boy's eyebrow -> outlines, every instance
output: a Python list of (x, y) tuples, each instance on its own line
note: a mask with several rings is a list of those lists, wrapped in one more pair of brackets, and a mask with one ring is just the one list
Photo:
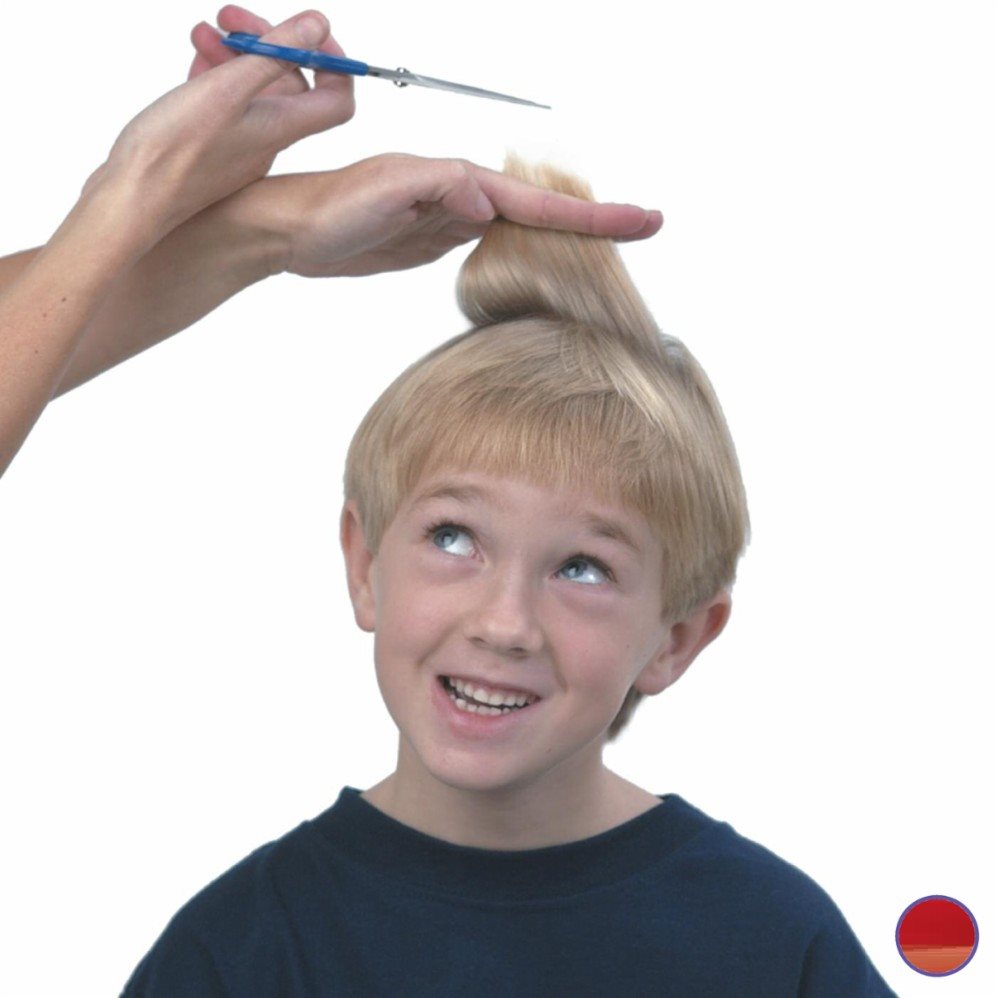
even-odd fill
[[(433, 499), (442, 498), (452, 498), (465, 503), (488, 501), (501, 505), (491, 491), (480, 486), (470, 485), (448, 484), (430, 488), (420, 493), (414, 498), (411, 509)], [(641, 552), (639, 547), (622, 525), (588, 510), (584, 510), (579, 515), (581, 522), (591, 533), (617, 542), (630, 549), (637, 558), (641, 560)]]

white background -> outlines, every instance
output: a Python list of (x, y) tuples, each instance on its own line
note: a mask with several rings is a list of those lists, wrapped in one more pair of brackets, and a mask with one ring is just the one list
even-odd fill
[[(606, 762), (654, 794), (674, 791), (804, 869), (833, 896), (887, 981), (903, 996), (983, 996), (996, 994), (995, 565), (995, 12), (991, 3), (613, 3), (600, 18), (572, 3), (510, 0), (491, 10), (434, 0), (323, 7), (348, 55), (551, 103), (552, 112), (359, 79), (355, 119), (281, 154), (273, 172), (331, 169), (383, 151), (461, 157), (500, 170), (506, 148), (580, 172), (600, 199), (662, 209), (666, 225), (654, 240), (620, 247), (626, 264), (664, 330), (687, 342), (715, 384), (740, 453), (754, 527), (728, 629), (675, 688), (643, 705)], [(52, 403), (0, 483), (1, 742), (3, 782), (0, 996), (114, 995), (175, 911), (195, 892), (258, 846), (330, 806), (343, 784), (366, 789), (393, 769), (397, 734), (375, 684), (371, 640), (352, 621), (337, 534), (344, 455), (357, 423), (386, 385), (417, 357), (467, 326), (454, 301), (455, 276), (471, 245), (417, 271), (334, 281), (283, 276), (252, 287), (186, 331)], [(190, 0), (155, 6), (56, 2), (5, 5), (2, 255), (46, 242), (128, 119), (187, 76), (190, 27), (218, 10)], [(982, 930), (979, 951), (965, 971), (937, 981), (909, 971), (894, 949), (895, 922), (913, 899), (947, 893), (971, 906)], [(300, 9), (282, 2), (259, 12), (276, 22)]]

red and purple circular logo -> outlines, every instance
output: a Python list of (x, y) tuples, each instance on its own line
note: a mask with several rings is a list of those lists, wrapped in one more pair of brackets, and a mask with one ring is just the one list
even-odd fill
[(897, 923), (896, 942), (901, 958), (914, 970), (925, 975), (937, 977), (955, 973), (965, 967), (975, 953), (978, 942), (978, 926), (970, 910), (958, 900), (944, 895), (933, 895), (918, 899), (905, 909)]

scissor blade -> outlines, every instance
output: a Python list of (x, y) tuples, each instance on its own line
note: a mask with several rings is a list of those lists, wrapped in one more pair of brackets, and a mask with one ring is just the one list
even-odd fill
[(501, 100), (518, 104), (550, 109), (550, 106), (470, 86), (437, 79), (413, 73), (405, 69), (393, 70), (372, 66), (368, 66), (368, 75), (390, 79), (398, 85), (403, 86), (411, 84), (450, 91), (475, 96)]

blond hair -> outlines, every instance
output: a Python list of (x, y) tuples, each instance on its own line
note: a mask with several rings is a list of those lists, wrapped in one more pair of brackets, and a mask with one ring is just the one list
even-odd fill
[[(465, 262), (458, 277), (457, 301), (473, 327), (438, 346), (404, 370), (376, 401), (358, 427), (348, 450), (344, 479), (345, 500), (355, 499), (368, 549), (376, 556), (383, 533), (421, 477), (446, 469), (475, 470), (558, 490), (582, 486), (603, 503), (624, 505), (643, 515), (662, 544), (662, 622), (680, 622), (735, 579), (736, 564), (748, 541), (749, 517), (736, 454), (721, 408), (705, 373), (683, 343), (660, 331), (628, 275), (613, 239), (520, 225), (498, 217)], [(528, 164), (510, 153), (503, 172), (539, 186), (593, 201), (592, 191), (583, 181), (548, 164)], [(631, 687), (604, 739), (612, 742), (629, 721), (643, 694)]]

